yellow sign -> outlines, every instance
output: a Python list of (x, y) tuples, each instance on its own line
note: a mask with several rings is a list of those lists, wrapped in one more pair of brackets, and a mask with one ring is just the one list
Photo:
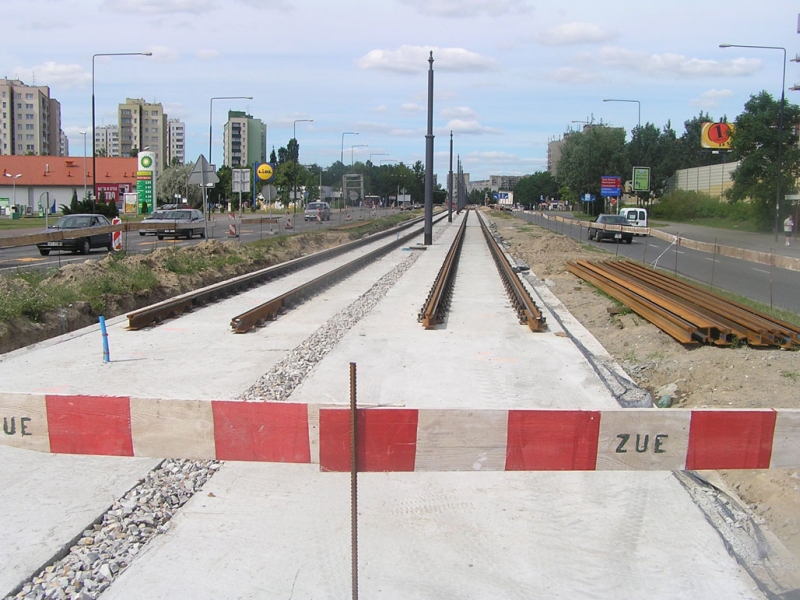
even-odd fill
[(269, 163), (262, 163), (257, 167), (256, 174), (260, 181), (268, 181), (274, 177), (274, 171), (272, 165)]
[(721, 149), (728, 150), (731, 146), (731, 136), (735, 127), (731, 124), (723, 122), (715, 123), (707, 123), (703, 123), (701, 134), (701, 147), (709, 149)]

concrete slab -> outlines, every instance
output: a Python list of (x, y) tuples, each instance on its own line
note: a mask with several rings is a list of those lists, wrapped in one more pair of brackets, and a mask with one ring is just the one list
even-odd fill
[(139, 459), (41, 454), (33, 451), (0, 446), (0, 513), (3, 525), (3, 534), (0, 538), (0, 596), (4, 597), (82, 532), (118, 498), (139, 482), (159, 461), (151, 459)]
[[(359, 593), (364, 598), (661, 598), (706, 598), (749, 599), (762, 597), (742, 569), (729, 557), (719, 538), (669, 473), (528, 473), (359, 474)], [(350, 483), (348, 474), (320, 474), (311, 467), (227, 463), (174, 521), (175, 527), (155, 542), (103, 595), (110, 600), (193, 598), (325, 598), (338, 599), (350, 597)]]

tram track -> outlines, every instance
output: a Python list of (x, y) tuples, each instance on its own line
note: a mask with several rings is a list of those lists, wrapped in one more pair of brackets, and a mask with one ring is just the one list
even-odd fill
[[(278, 278), (340, 256), (380, 240), (396, 235), (396, 239), (368, 254), (372, 260), (421, 233), (423, 227), (415, 227), (423, 221), (421, 217), (384, 231), (332, 248), (292, 260), (180, 295), (127, 314), (129, 329), (136, 330), (173, 318), (209, 303), (232, 296)], [(236, 332), (248, 331), (259, 323), (263, 323), (267, 316), (273, 316), (290, 304), (326, 287), (369, 262), (365, 260), (342, 270), (336, 269), (283, 295), (233, 318), (232, 323), (237, 321)]]

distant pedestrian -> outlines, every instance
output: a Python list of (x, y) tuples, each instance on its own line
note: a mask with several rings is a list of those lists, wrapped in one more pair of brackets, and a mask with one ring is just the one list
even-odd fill
[(784, 221), (785, 243), (786, 246), (790, 246), (790, 240), (793, 232), (794, 224), (793, 218), (790, 214)]

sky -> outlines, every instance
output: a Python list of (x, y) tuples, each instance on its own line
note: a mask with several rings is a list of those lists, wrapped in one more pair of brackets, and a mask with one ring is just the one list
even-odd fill
[[(83, 131), (91, 131), (92, 55), (125, 52), (152, 52), (152, 56), (98, 56), (93, 60), (97, 126), (116, 123), (118, 104), (131, 97), (161, 103), (168, 116), (186, 123), (186, 161), (207, 155), (212, 131), (212, 163), (222, 164), (222, 133), (228, 110), (243, 110), (267, 124), (267, 149), (285, 147), (296, 131), (303, 165), (372, 160), (374, 164), (425, 162), (428, 115), (428, 58), (433, 51), (434, 96), (433, 101), (434, 171), (442, 184), (450, 167), (450, 134), (453, 138), (453, 170), (459, 160), (473, 182), (494, 175), (524, 175), (547, 169), (547, 143), (588, 121), (632, 129), (638, 122), (672, 126), (680, 137), (684, 122), (704, 111), (717, 118), (736, 119), (750, 96), (765, 90), (779, 99), (783, 73), (782, 50), (718, 47), (722, 43), (782, 47), (787, 50), (785, 94), (788, 102), (800, 103), (800, 93), (788, 89), (800, 80), (800, 63), (790, 62), (800, 51), (797, 0), (603, 0), (159, 0), (3, 0), (4, 39), (0, 49), (0, 76), (50, 88), (51, 96), (61, 103), (62, 128), (69, 138), (71, 156), (84, 156)], [(210, 98), (251, 95), (251, 100)], [(632, 100), (636, 102), (607, 102), (603, 99)]]

